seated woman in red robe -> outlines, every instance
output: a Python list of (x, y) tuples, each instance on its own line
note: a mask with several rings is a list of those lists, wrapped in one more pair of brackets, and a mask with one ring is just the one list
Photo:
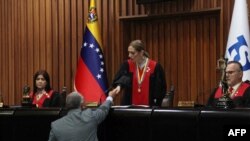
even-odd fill
[(50, 78), (48, 72), (44, 70), (40, 70), (36, 72), (33, 78), (33, 90), (29, 95), (32, 100), (32, 104), (37, 105), (35, 106), (39, 108), (44, 107), (60, 107), (60, 94), (52, 89), (50, 85)]

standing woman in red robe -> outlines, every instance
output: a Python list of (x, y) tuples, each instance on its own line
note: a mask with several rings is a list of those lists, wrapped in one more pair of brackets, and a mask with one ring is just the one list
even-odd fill
[(149, 58), (148, 54), (145, 50), (144, 45), (141, 40), (134, 40), (129, 44), (128, 49), (128, 55), (129, 59), (124, 62), (121, 66), (114, 79), (112, 85), (114, 89), (112, 91), (119, 93), (123, 88), (124, 90), (123, 96), (121, 104), (124, 105), (141, 105), (156, 106), (160, 106), (166, 92), (166, 85), (165, 74), (163, 69), (161, 65), (155, 61)]
[(32, 104), (37, 105), (35, 106), (39, 108), (46, 107), (60, 107), (60, 94), (52, 89), (50, 85), (50, 78), (48, 72), (44, 70), (40, 70), (36, 72), (33, 78), (33, 90), (29, 95), (32, 100)]

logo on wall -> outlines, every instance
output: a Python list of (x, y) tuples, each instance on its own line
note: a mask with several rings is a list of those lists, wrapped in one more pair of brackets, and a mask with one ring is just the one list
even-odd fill
[[(249, 60), (250, 54), (248, 53), (249, 49), (246, 41), (243, 35), (241, 35), (237, 37), (237, 42), (231, 46), (228, 50), (231, 57), (229, 57), (233, 59), (232, 60), (236, 61), (241, 62), (241, 63), (243, 67), (243, 71), (249, 70), (250, 68), (250, 62)], [(229, 61), (231, 61), (230, 59)]]

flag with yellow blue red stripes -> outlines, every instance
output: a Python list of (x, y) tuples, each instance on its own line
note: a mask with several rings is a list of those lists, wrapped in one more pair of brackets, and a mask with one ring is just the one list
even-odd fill
[(90, 3), (88, 15), (88, 21), (87, 21), (83, 37), (83, 42), (79, 59), (76, 73), (75, 78), (75, 90), (82, 94), (84, 96), (84, 100), (87, 102), (96, 102), (101, 103), (105, 101), (106, 97), (105, 91), (106, 92), (108, 88), (106, 71), (104, 57), (103, 53), (102, 48), (101, 38), (99, 30), (98, 19), (95, 0), (90, 0)]

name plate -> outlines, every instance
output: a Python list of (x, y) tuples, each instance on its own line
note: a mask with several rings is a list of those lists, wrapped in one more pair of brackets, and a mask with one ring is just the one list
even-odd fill
[(98, 107), (98, 102), (86, 102), (86, 107)]
[(195, 102), (193, 101), (179, 101), (178, 103), (178, 107), (194, 107), (195, 106)]

